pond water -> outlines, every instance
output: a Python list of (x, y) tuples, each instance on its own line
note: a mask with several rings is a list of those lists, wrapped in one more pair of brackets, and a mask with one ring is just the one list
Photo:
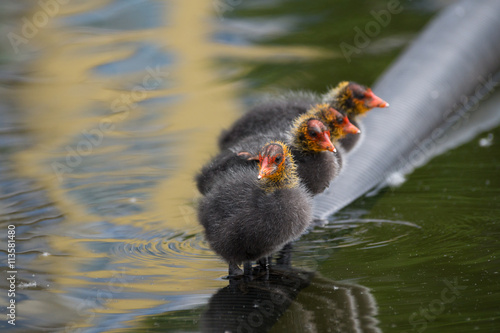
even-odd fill
[[(471, 141), (436, 158), (412, 173), (400, 187), (382, 190), (375, 195), (359, 199), (304, 236), (293, 246), (293, 268), (273, 271), (270, 278), (247, 282), (225, 280), (227, 265), (208, 248), (194, 214), (198, 194), (192, 178), (198, 169), (216, 152), (216, 136), (261, 95), (291, 89), (306, 89), (321, 92), (341, 80), (349, 79), (371, 85), (441, 7), (452, 1), (402, 1), (383, 27), (347, 61), (339, 47), (342, 42), (354, 45), (357, 32), (375, 20), (372, 11), (388, 10), (388, 1), (242, 1), (163, 1), (157, 0), (63, 1), (50, 0), (28, 4), (5, 0), (0, 6), (0, 213), (2, 272), (16, 270), (15, 327), (3, 319), (0, 328), (14, 332), (269, 332), (500, 332), (500, 158), (498, 142), (500, 127), (481, 134)], [(7, 237), (10, 224), (15, 226), (15, 268), (7, 266)], [(8, 280), (2, 278), (0, 302), (4, 312), (10, 301)]]

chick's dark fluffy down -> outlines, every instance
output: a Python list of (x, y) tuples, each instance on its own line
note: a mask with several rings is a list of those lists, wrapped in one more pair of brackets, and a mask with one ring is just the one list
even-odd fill
[(291, 92), (265, 101), (251, 109), (235, 122), (229, 129), (222, 132), (219, 138), (219, 148), (223, 149), (231, 147), (246, 137), (259, 133), (265, 133), (276, 128), (277, 123), (280, 131), (288, 131), (295, 118), (307, 112), (311, 106), (321, 102), (321, 98), (313, 93), (305, 92)]
[(251, 167), (238, 167), (231, 169), (223, 181), (218, 181), (207, 195), (200, 200), (198, 210), (198, 217), (205, 229), (206, 237), (212, 249), (228, 262), (241, 263), (245, 261), (252, 261), (268, 255), (278, 250), (285, 244), (299, 237), (304, 231), (312, 219), (311, 202), (311, 197), (301, 185), (295, 188), (278, 189), (268, 193), (261, 187), (257, 178), (257, 169)]

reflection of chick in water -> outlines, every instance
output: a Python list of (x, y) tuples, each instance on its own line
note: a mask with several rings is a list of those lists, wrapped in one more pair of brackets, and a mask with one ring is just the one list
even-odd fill
[(273, 328), (281, 332), (382, 332), (376, 326), (378, 322), (374, 317), (377, 313), (377, 307), (375, 301), (368, 288), (354, 284), (340, 283), (323, 278), (316, 273), (291, 268), (279, 269), (272, 268), (267, 279), (265, 273), (258, 277), (259, 273), (254, 273), (254, 281), (236, 280), (231, 280), (229, 285), (221, 289), (211, 298), (207, 308), (201, 318), (200, 326), (201, 332), (209, 333), (222, 332), (242, 333), (253, 332), (268, 332)]

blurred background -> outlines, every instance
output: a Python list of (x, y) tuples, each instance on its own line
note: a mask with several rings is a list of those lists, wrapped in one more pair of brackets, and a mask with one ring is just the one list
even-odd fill
[[(10, 0), (0, 3), (0, 214), (2, 271), (7, 272), (7, 225), (15, 225), (17, 258), (16, 326), (0, 321), (0, 328), (15, 332), (194, 332), (203, 330), (211, 297), (227, 285), (225, 264), (208, 247), (194, 213), (198, 194), (192, 177), (215, 152), (218, 133), (264, 95), (294, 89), (322, 92), (342, 80), (353, 80), (370, 86), (439, 10), (454, 1), (318, 0), (312, 2), (292, 0), (201, 0), (197, 1), (163, 0), (66, 0), (18, 1)], [(327, 322), (328, 317), (343, 318), (317, 303), (336, 284), (370, 294), (370, 329), (375, 332), (492, 332), (500, 329), (499, 295), (500, 291), (500, 180), (499, 127), (439, 156), (409, 176), (402, 185), (359, 200), (332, 217), (329, 224), (316, 227), (295, 244), (292, 266), (305, 272), (315, 272), (309, 292), (275, 318), (272, 332), (351, 332)], [(357, 34), (382, 11), (393, 13), (364, 44), (356, 43)], [(0, 306), (8, 306), (8, 282), (1, 278)], [(354, 47), (348, 55), (342, 45)], [(251, 328), (260, 333), (258, 322)]]

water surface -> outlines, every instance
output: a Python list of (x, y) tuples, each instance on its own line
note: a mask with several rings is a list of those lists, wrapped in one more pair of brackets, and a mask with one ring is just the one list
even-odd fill
[[(471, 141), (436, 158), (410, 175), (401, 187), (383, 190), (373, 197), (362, 198), (311, 231), (295, 244), (292, 269), (274, 272), (268, 282), (232, 283), (224, 279), (227, 266), (208, 248), (194, 214), (198, 195), (193, 180), (194, 173), (216, 152), (216, 136), (263, 94), (292, 89), (306, 89), (321, 92), (341, 80), (350, 79), (371, 85), (445, 2), (419, 1), (401, 2), (402, 12), (392, 15), (389, 23), (347, 62), (339, 46), (342, 42), (354, 45), (357, 31), (375, 19), (370, 12), (388, 9), (385, 1), (249, 1), (76, 1), (58, 5), (48, 12), (38, 5), (8, 1), (0, 5), (1, 36), (0, 51), (0, 226), (6, 233), (8, 224), (16, 226), (17, 310), (15, 327), (2, 320), (0, 326), (14, 332), (40, 331), (55, 332), (189, 332), (217, 330), (219, 324), (236, 322), (235, 331), (308, 332), (424, 332), (492, 332), (499, 329), (499, 248), (500, 184), (499, 128), (479, 135)], [(4, 279), (0, 300), (2, 307), (8, 305), (7, 285)], [(29, 36), (22, 33), (26, 21), (39, 25)], [(13, 47), (8, 33), (14, 33), (26, 40)], [(7, 248), (5, 236), (1, 241), (3, 254)], [(1, 270), (8, 271), (4, 255)]]

